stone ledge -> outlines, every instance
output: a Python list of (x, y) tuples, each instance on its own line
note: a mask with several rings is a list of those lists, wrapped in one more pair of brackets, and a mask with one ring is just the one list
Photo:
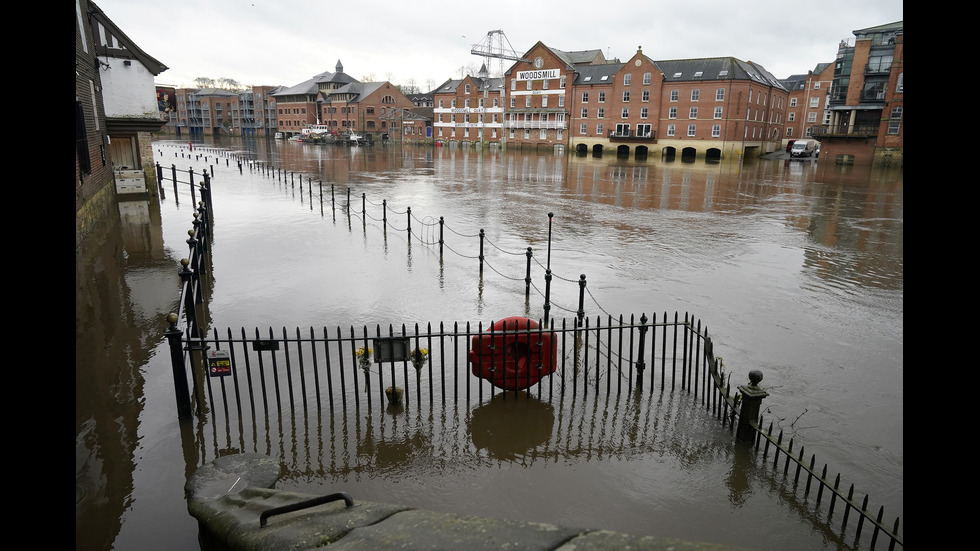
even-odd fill
[(358, 501), (349, 507), (341, 500), (269, 517), (263, 527), (260, 521), (262, 513), (271, 509), (304, 502), (319, 496), (271, 489), (280, 476), (280, 465), (265, 455), (241, 454), (220, 458), (198, 469), (185, 486), (189, 513), (199, 521), (201, 548), (206, 551), (290, 551), (329, 548), (341, 551), (394, 549), (487, 551), (501, 549), (535, 551), (611, 551), (615, 550), (682, 551), (732, 551), (731, 547), (604, 531), (598, 531), (539, 523), (486, 518), (426, 511), (404, 506)]

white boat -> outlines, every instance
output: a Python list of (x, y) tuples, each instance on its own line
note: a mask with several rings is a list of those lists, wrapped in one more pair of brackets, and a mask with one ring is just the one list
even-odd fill
[(274, 136), (275, 139), (284, 139), (284, 134), (281, 132), (276, 132)]
[(356, 134), (355, 132), (350, 132), (348, 138), (348, 142), (354, 145), (358, 145), (364, 143), (364, 139), (363, 135)]
[(304, 136), (312, 134), (313, 135), (330, 135), (332, 132), (329, 126), (325, 125), (315, 124), (317, 125), (311, 125), (302, 129), (302, 133)]

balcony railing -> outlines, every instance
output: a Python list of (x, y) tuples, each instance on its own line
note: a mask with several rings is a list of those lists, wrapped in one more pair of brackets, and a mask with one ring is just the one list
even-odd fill
[(652, 141), (656, 139), (655, 131), (652, 130), (639, 132), (631, 130), (632, 131), (625, 131), (610, 130), (607, 137), (611, 140), (626, 141), (645, 141), (647, 140)]
[(566, 121), (551, 121), (529, 120), (506, 120), (502, 123), (504, 128), (524, 129), (566, 129), (567, 125)]
[(873, 125), (863, 124), (861, 125), (844, 125), (840, 126), (824, 125), (813, 126), (811, 134), (814, 138), (827, 137), (877, 137), (880, 125), (877, 124)]

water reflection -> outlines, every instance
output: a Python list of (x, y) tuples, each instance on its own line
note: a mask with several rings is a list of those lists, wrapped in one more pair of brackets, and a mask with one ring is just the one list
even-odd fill
[(507, 461), (514, 461), (548, 441), (552, 435), (555, 419), (554, 409), (552, 405), (541, 401), (524, 391), (501, 393), (474, 409), (468, 424), (468, 436), (477, 450), (484, 451), (492, 458)]
[[(773, 386), (765, 414), (871, 493), (890, 515), (902, 515), (903, 431), (903, 197), (901, 173), (802, 162), (645, 163), (634, 160), (435, 148), (364, 148), (351, 155), (342, 148), (257, 140), (235, 145), (256, 165), (276, 169), (276, 175), (217, 164), (218, 236), (209, 324), (221, 328), (499, 319), (511, 315), (541, 317), (544, 285), (537, 262), (530, 299), (525, 294), (523, 253), (529, 245), (543, 264), (548, 243), (547, 212), (556, 212), (551, 265), (557, 277), (551, 297), (559, 316), (577, 310), (579, 274), (588, 274), (587, 315), (679, 310), (695, 312), (708, 321), (732, 371), (762, 368)], [(469, 412), (433, 405), (430, 411), (322, 411), (309, 418), (284, 411), (255, 443), (219, 434), (205, 422), (196, 428), (197, 438), (215, 440), (215, 454), (244, 450), (280, 454), (293, 466), (286, 481), (316, 493), (319, 484), (354, 485), (358, 498), (442, 504), (474, 514), (499, 516), (504, 502), (524, 517), (559, 506), (558, 517), (634, 532), (653, 525), (675, 527), (676, 535), (776, 550), (780, 544), (698, 522), (710, 504), (714, 515), (757, 527), (759, 511), (782, 515), (778, 491), (726, 448), (727, 436), (709, 437), (716, 422), (672, 394), (611, 402), (591, 393), (589, 401), (540, 402), (526, 397), (509, 401), (499, 396)], [(147, 204), (151, 224), (128, 224), (76, 258), (76, 540), (101, 548), (153, 548), (155, 541), (173, 543), (152, 524), (190, 524), (180, 493), (185, 467), (194, 465), (178, 435), (168, 367), (156, 348), (165, 314), (176, 300), (175, 262), (184, 254), (189, 207)], [(446, 220), (446, 253), (439, 255), (429, 236), (407, 238), (404, 213), (388, 228), (375, 204), (384, 200), (400, 214), (409, 206), (418, 220)], [(819, 529), (798, 528), (804, 505), (780, 526), (794, 533), (782, 548), (801, 548), (800, 541), (815, 536), (814, 549), (832, 548)], [(474, 235), (482, 229), (499, 250), (488, 246), (486, 271), (479, 273)], [(181, 157), (177, 145), (159, 156), (164, 164), (214, 163)], [(502, 437), (518, 412), (537, 420)], [(369, 216), (356, 220), (363, 192)], [(346, 213), (348, 189), (354, 199), (354, 217)], [(477, 504), (464, 497), (467, 492), (488, 496)]]

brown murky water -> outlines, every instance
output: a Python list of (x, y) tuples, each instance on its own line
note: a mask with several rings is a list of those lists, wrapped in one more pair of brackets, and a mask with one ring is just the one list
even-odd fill
[[(215, 166), (216, 235), (211, 320), (212, 327), (295, 327), (428, 321), (486, 321), (512, 315), (542, 316), (541, 296), (525, 301), (523, 252), (530, 245), (543, 263), (552, 211), (552, 317), (572, 317), (578, 305), (578, 274), (588, 275), (588, 316), (690, 310), (707, 322), (735, 381), (760, 368), (771, 393), (765, 415), (886, 509), (886, 517), (903, 516), (903, 173), (793, 161), (750, 161), (743, 164), (661, 163), (560, 155), (378, 147), (353, 149), (262, 141), (224, 144), (206, 160), (185, 158), (180, 143), (158, 142), (159, 162), (181, 168)], [(833, 549), (839, 546), (831, 531), (806, 520), (808, 505), (782, 496), (782, 488), (735, 450), (718, 424), (673, 395), (650, 395), (639, 401), (592, 398), (588, 401), (492, 400), (474, 407), (411, 411), (401, 415), (349, 413), (306, 428), (302, 438), (269, 443), (270, 451), (299, 449), (308, 466), (288, 472), (280, 487), (315, 492), (344, 488), (357, 499), (401, 502), (438, 510), (544, 521), (737, 544), (762, 549)], [(206, 424), (182, 433), (176, 418), (171, 376), (161, 334), (176, 301), (176, 271), (192, 216), (189, 199), (175, 205), (171, 192), (164, 201), (121, 202), (118, 216), (76, 254), (76, 549), (184, 549), (196, 547), (196, 525), (186, 512), (181, 485), (197, 459), (186, 455), (210, 430)], [(337, 208), (319, 203), (290, 182), (224, 165), (230, 149), (333, 185)], [(411, 206), (415, 233), (432, 242), (435, 221), (444, 216), (448, 251), (442, 263), (431, 245), (405, 240), (406, 208)], [(474, 236), (483, 228), (487, 235), (486, 274), (479, 279)], [(364, 203), (371, 215), (350, 223), (343, 209), (349, 188), (355, 211)], [(647, 428), (639, 433), (622, 421), (640, 411)], [(390, 229), (381, 230), (382, 200), (387, 202)], [(534, 420), (502, 434), (517, 419)]]

